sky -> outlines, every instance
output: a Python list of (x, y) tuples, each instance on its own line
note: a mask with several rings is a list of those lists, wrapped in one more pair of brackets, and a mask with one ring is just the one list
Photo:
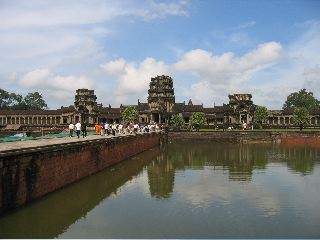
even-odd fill
[(0, 89), (25, 95), (37, 91), (42, 94), (50, 110), (74, 104), (75, 89), (86, 88), (94, 90), (97, 97), (97, 102), (107, 106), (118, 107), (122, 104), (137, 104), (138, 99), (142, 102), (147, 102), (147, 94), (151, 78), (160, 75), (167, 75), (173, 78), (176, 102), (188, 102), (191, 98), (194, 104), (203, 104), (204, 108), (229, 102), (228, 94), (251, 93), (254, 104), (265, 106), (269, 109), (281, 109), (288, 95), (303, 88), (313, 92), (315, 97), (320, 99), (320, 0), (314, 0), (220, 0), (172, 0), (168, 1), (142, 0), (19, 0), (0, 0)]

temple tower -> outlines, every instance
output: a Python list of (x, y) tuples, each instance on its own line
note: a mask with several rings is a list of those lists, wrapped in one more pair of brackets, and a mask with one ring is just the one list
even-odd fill
[(229, 107), (231, 108), (232, 112), (229, 113), (229, 117), (232, 117), (233, 121), (230, 118), (229, 122), (232, 123), (244, 123), (242, 122), (248, 123), (253, 120), (252, 119), (253, 111), (253, 106), (252, 95), (250, 94), (232, 94), (234, 95), (229, 95)]
[(150, 120), (160, 123), (166, 123), (173, 112), (173, 107), (175, 103), (175, 98), (174, 94), (173, 81), (171, 77), (162, 75), (163, 76), (158, 76), (154, 78), (151, 78), (150, 87), (148, 91), (148, 102), (150, 113)]
[(94, 95), (94, 90), (82, 89), (77, 89), (76, 92), (74, 106), (76, 110), (80, 116), (81, 117), (75, 120), (80, 120), (82, 124), (84, 122), (92, 124), (96, 122), (98, 114), (97, 109), (97, 104), (96, 100), (97, 98), (95, 94)]

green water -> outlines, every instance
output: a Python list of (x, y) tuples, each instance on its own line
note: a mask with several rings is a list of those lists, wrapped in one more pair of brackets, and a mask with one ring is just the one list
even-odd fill
[(131, 159), (43, 198), (27, 206), (0, 217), (0, 237), (5, 238), (222, 238), (226, 237), (265, 238), (301, 238), (320, 237), (320, 148), (298, 147), (263, 144), (247, 145), (225, 144), (209, 142), (182, 142), (173, 143), (162, 149), (157, 148), (149, 150)]

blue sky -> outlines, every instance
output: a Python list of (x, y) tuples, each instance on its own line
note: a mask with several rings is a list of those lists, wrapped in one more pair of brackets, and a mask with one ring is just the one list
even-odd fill
[(117, 107), (122, 104), (136, 104), (138, 99), (143, 102), (147, 102), (147, 92), (150, 78), (162, 74), (171, 76), (174, 80), (175, 93), (177, 102), (192, 100), (207, 107), (228, 102), (228, 94), (241, 93), (251, 93), (255, 104), (263, 105), (270, 109), (280, 109), (288, 95), (303, 88), (313, 92), (316, 97), (320, 100), (320, 1), (294, 0), (242, 1), (238, 0), (210, 1), (189, 1), (185, 0), (169, 1), (136, 1), (70, 0), (62, 1), (30, 0), (26, 1), (0, 0), (0, 88), (13, 92), (24, 94), (36, 91), (42, 93), (50, 108), (53, 109), (73, 104), (75, 90), (79, 88), (94, 89), (100, 103)]

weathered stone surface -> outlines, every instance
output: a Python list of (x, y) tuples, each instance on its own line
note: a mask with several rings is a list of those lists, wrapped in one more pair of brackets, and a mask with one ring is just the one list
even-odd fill
[(225, 132), (217, 131), (210, 132), (168, 132), (168, 141), (185, 140), (211, 140), (219, 142), (244, 143), (274, 143), (291, 144), (297, 146), (297, 145), (304, 146), (302, 145), (315, 146), (320, 147), (320, 133), (317, 131), (299, 131), (295, 132), (269, 131), (223, 131)]
[(70, 138), (58, 139), (48, 139), (48, 141), (31, 141), (12, 143), (1, 144), (0, 157), (0, 213), (24, 204), (90, 175), (102, 170), (107, 167), (122, 161), (152, 147), (159, 145), (160, 134), (156, 133), (150, 133), (146, 134), (129, 135), (111, 138), (110, 137), (92, 136), (85, 139)]

